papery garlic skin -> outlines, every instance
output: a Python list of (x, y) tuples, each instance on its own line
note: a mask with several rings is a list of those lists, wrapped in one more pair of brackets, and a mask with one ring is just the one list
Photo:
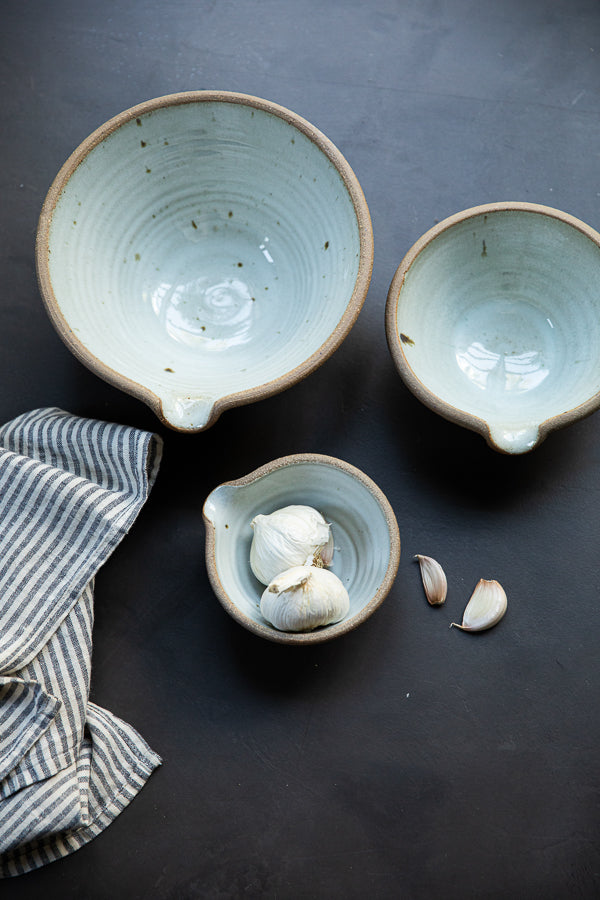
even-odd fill
[(419, 562), (423, 585), (426, 597), (429, 604), (433, 606), (441, 605), (445, 602), (447, 594), (447, 579), (444, 571), (441, 565), (434, 559), (430, 557), (417, 554), (415, 558)]
[(254, 532), (250, 553), (250, 563), (253, 573), (260, 582), (267, 585), (279, 574), (292, 567), (304, 565), (330, 566), (333, 558), (333, 538), (330, 525), (316, 509), (303, 505), (290, 505), (267, 515), (258, 515), (250, 522)]
[(494, 626), (502, 619), (507, 609), (507, 599), (505, 591), (499, 583), (495, 580), (480, 579), (464, 611), (462, 624), (451, 623), (451, 627), (457, 627), (462, 630), (474, 632), (486, 630)]
[(260, 607), (262, 616), (278, 630), (291, 632), (311, 631), (315, 628), (338, 622), (348, 614), (350, 604), (348, 592), (337, 575), (326, 569), (313, 566), (295, 566), (281, 573), (268, 585), (261, 598)]

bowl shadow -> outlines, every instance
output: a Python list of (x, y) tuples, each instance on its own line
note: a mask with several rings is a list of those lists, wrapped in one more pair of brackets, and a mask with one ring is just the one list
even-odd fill
[[(386, 376), (386, 383), (382, 393), (388, 439), (396, 448), (405, 466), (440, 496), (476, 510), (507, 509), (540, 491), (540, 484), (560, 478), (582, 451), (582, 443), (591, 440), (593, 425), (588, 419), (550, 433), (545, 441), (527, 453), (514, 455), (500, 453), (489, 447), (481, 435), (447, 420), (426, 407), (409, 391), (391, 365)], [(406, 440), (407, 428), (412, 433), (411, 440)]]

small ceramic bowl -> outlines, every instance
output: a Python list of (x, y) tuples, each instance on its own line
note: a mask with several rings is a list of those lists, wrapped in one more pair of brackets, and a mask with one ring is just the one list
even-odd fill
[(482, 434), (493, 449), (510, 454), (521, 454), (537, 446), (551, 431), (592, 413), (600, 406), (600, 366), (597, 359), (600, 342), (600, 235), (586, 224), (561, 211), (529, 203), (506, 202), (474, 207), (440, 222), (417, 241), (400, 264), (389, 289), (386, 312), (386, 328), (389, 348), (400, 374), (413, 393), (430, 408), (446, 418)]
[(214, 423), (224, 409), (273, 395), (308, 375), (330, 356), (348, 334), (366, 297), (373, 263), (373, 237), (368, 209), (360, 185), (345, 158), (318, 129), (294, 113), (272, 102), (237, 93), (201, 91), (167, 96), (145, 102), (114, 117), (84, 141), (60, 170), (45, 200), (39, 223), (36, 253), (41, 294), (53, 324), (70, 350), (97, 375), (149, 404), (166, 425), (181, 431), (199, 431)]
[[(396, 576), (400, 555), (400, 541), (397, 523), (391, 507), (381, 490), (361, 471), (341, 460), (319, 454), (299, 454), (278, 459), (238, 480), (222, 484), (211, 492), (204, 505), (203, 514), (206, 527), (206, 563), (211, 584), (218, 598), (228, 613), (247, 629), (271, 641), (290, 644), (313, 644), (329, 640), (351, 631), (367, 619), (380, 605), (388, 593)], [(341, 579), (349, 593), (351, 610), (343, 621), (305, 633), (289, 633), (278, 631), (261, 616), (259, 605), (265, 587), (252, 575), (249, 560), (253, 532), (250, 524), (255, 515), (268, 513), (291, 504), (309, 505), (319, 510), (331, 524), (335, 547), (332, 570)]]

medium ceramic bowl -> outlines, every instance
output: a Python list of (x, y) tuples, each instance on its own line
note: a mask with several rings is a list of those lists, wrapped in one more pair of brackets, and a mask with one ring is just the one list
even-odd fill
[(553, 430), (594, 412), (600, 405), (600, 293), (600, 235), (586, 224), (561, 211), (529, 203), (505, 202), (472, 208), (446, 219), (427, 232), (406, 255), (392, 280), (387, 299), (386, 326), (389, 349), (405, 383), (422, 402), (444, 417), (482, 434), (493, 449), (513, 455), (531, 450)]
[(353, 325), (367, 294), (373, 259), (373, 239), (369, 213), (360, 185), (344, 157), (319, 130), (292, 112), (264, 99), (229, 92), (192, 92), (153, 99), (116, 116), (88, 137), (61, 168), (45, 200), (39, 223), (36, 256), (41, 293), (52, 322), (65, 343), (82, 362), (107, 381), (147, 402), (167, 425), (182, 431), (198, 431), (211, 425), (225, 408), (267, 397), (292, 385), (317, 368), (340, 344)]
[[(381, 490), (361, 471), (341, 460), (317, 454), (299, 454), (278, 459), (238, 480), (222, 484), (211, 492), (204, 505), (203, 512), (206, 529), (206, 563), (211, 584), (218, 598), (228, 613), (247, 629), (271, 641), (290, 644), (311, 644), (326, 641), (348, 632), (364, 622), (380, 605), (388, 593), (396, 576), (400, 555), (400, 540), (397, 523), (391, 507)], [(309, 505), (319, 510), (331, 524), (335, 547), (332, 570), (341, 579), (349, 593), (350, 607), (348, 615), (340, 622), (305, 633), (288, 633), (277, 630), (261, 616), (259, 605), (265, 587), (252, 575), (249, 560), (253, 532), (250, 524), (255, 515), (268, 513), (291, 504)]]

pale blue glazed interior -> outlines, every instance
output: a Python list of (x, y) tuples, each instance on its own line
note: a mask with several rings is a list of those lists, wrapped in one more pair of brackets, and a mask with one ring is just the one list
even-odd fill
[(208, 101), (165, 105), (123, 123), (85, 156), (65, 184), (51, 219), (49, 273), (58, 306), (69, 328), (89, 353), (113, 371), (143, 386), (160, 398), (164, 417), (176, 427), (196, 429), (206, 424), (216, 399), (269, 384), (304, 363), (331, 336), (346, 310), (357, 279), (360, 251), (359, 229), (353, 201), (335, 165), (311, 138), (280, 116), (244, 103)]
[(537, 441), (541, 423), (576, 408), (600, 391), (600, 248), (584, 232), (560, 219), (535, 212), (515, 209), (495, 211), (466, 218), (438, 234), (416, 257), (405, 276), (397, 312), (398, 335), (404, 335), (402, 349), (410, 369), (429, 393), (451, 407), (445, 411), (450, 419), (456, 411), (479, 417), (487, 424), (492, 445), (505, 452), (518, 453), (531, 449)]
[[(249, 483), (218, 486), (205, 501), (204, 514), (215, 528), (215, 564), (221, 586), (232, 604), (249, 620), (268, 629), (273, 627), (260, 615), (259, 602), (265, 588), (254, 576), (250, 567), (249, 558), (253, 532), (250, 523), (257, 514), (268, 514), (289, 504), (302, 504), (314, 507), (331, 523), (335, 549), (331, 569), (342, 581), (349, 593), (350, 609), (345, 621), (358, 617), (365, 607), (376, 598), (388, 571), (392, 549), (389, 527), (380, 502), (364, 483), (347, 470), (321, 461), (289, 464), (263, 475)], [(326, 628), (338, 631), (346, 627), (344, 621)]]

